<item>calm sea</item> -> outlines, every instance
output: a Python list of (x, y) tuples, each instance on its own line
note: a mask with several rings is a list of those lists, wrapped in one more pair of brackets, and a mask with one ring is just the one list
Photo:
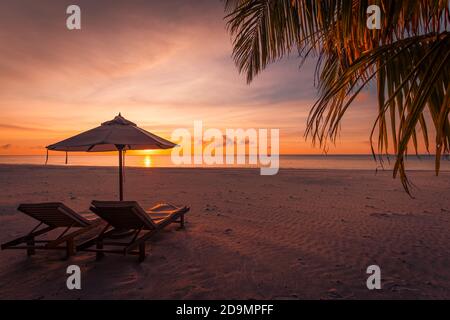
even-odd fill
[[(280, 168), (286, 168), (309, 169), (344, 169), (369, 170), (382, 169), (380, 163), (374, 161), (371, 155), (282, 155), (280, 158)], [(193, 167), (196, 165), (174, 165), (171, 160), (170, 156), (164, 155), (130, 155), (126, 157), (125, 165), (131, 167)], [(79, 166), (117, 166), (118, 162), (117, 156), (111, 155), (69, 155), (68, 161), (68, 165)], [(45, 156), (12, 156), (0, 155), (0, 164), (24, 164), (43, 165), (45, 162)], [(409, 156), (407, 160), (407, 168), (410, 170), (434, 170), (434, 156), (424, 155), (419, 157), (415, 156)], [(61, 155), (50, 155), (48, 165), (65, 165), (65, 156)], [(383, 165), (384, 169), (391, 169), (395, 160), (392, 156), (390, 160), (385, 157)], [(450, 171), (450, 160), (444, 158), (441, 163), (441, 169), (444, 171)], [(201, 165), (201, 167), (225, 167), (222, 165)], [(254, 165), (234, 165), (230, 167), (254, 167)]]

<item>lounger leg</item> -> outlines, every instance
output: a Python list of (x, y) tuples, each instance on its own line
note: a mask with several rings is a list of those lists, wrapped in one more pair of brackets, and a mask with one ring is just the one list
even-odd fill
[[(28, 242), (26, 242), (28, 246), (34, 246), (35, 244), (34, 237), (31, 238), (26, 241)], [(35, 253), (35, 249), (33, 248), (28, 248), (27, 251), (27, 255), (30, 256), (34, 255)]]
[[(96, 248), (100, 250), (103, 249), (103, 240), (98, 240), (97, 245), (96, 243)], [(104, 257), (104, 253), (102, 252), (97, 252), (96, 255), (96, 260), (99, 260), (103, 258)]]
[(144, 260), (146, 256), (145, 249), (146, 251), (145, 246), (146, 248), (145, 242), (143, 242), (139, 244), (139, 262), (145, 261)]
[(71, 239), (66, 242), (66, 257), (67, 259), (74, 255), (76, 250), (75, 251), (75, 246), (74, 241), (75, 240)]

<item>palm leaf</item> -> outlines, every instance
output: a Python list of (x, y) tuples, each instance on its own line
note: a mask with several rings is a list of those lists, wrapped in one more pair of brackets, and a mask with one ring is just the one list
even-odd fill
[[(316, 75), (319, 93), (319, 98), (312, 108), (307, 123), (306, 137), (326, 150), (328, 141), (334, 142), (339, 135), (340, 125), (348, 109), (363, 90), (372, 85), (376, 86), (378, 93), (378, 112), (371, 135), (371, 151), (378, 160), (382, 154), (395, 153), (394, 177), (399, 175), (406, 191), (410, 192), (404, 160), (412, 146), (417, 154), (420, 139), (427, 150), (431, 150), (429, 129), (433, 128), (435, 137), (434, 150), (436, 154), (436, 173), (439, 173), (441, 156), (450, 151), (449, 97), (450, 57), (450, 3), (446, 0), (376, 0), (369, 3), (379, 5), (383, 12), (380, 30), (371, 30), (366, 27), (368, 0), (227, 0), (226, 4), (228, 28), (233, 38), (233, 57), (241, 73), (246, 73), (248, 83), (269, 64), (296, 50), (303, 60), (311, 54), (317, 57)], [(378, 136), (375, 148), (372, 138), (376, 132)]]

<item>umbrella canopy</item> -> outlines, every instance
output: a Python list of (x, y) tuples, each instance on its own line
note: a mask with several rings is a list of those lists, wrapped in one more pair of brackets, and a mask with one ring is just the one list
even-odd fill
[(139, 127), (134, 123), (126, 119), (119, 114), (114, 119), (103, 123), (97, 127), (57, 143), (47, 146), (48, 150), (72, 152), (80, 151), (91, 152), (96, 152), (115, 151), (119, 150), (118, 146), (122, 146), (121, 150), (138, 150), (161, 149), (166, 149), (173, 148), (176, 144), (155, 135)]
[(121, 202), (123, 199), (123, 151), (130, 150), (170, 149), (177, 145), (151, 133), (139, 127), (134, 123), (126, 119), (119, 114), (114, 119), (103, 123), (100, 126), (46, 147), (49, 150), (71, 152), (81, 152), (79, 151), (93, 152), (119, 151), (119, 195)]

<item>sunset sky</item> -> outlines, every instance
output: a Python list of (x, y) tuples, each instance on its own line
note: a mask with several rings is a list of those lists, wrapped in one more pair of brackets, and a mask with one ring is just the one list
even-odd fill
[[(174, 128), (192, 128), (194, 120), (203, 120), (204, 127), (227, 128), (280, 128), (280, 153), (321, 153), (321, 149), (315, 148), (303, 136), (308, 113), (316, 98), (314, 83), (314, 60), (309, 61), (299, 72), (299, 60), (295, 54), (271, 66), (250, 85), (246, 84), (245, 77), (239, 74), (231, 58), (232, 44), (224, 20), (224, 7), (221, 1), (210, 0), (130, 1), (0, 0), (0, 37), (2, 45), (0, 52), (0, 155), (43, 154), (45, 146), (96, 126), (121, 112), (125, 117), (153, 133), (169, 138)], [(329, 149), (329, 153), (370, 153), (368, 137), (376, 112), (375, 96), (368, 91), (353, 106), (345, 119), (338, 146)], [(78, 4), (82, 11), (82, 30), (70, 31), (66, 29), (66, 7), (71, 4)]]

